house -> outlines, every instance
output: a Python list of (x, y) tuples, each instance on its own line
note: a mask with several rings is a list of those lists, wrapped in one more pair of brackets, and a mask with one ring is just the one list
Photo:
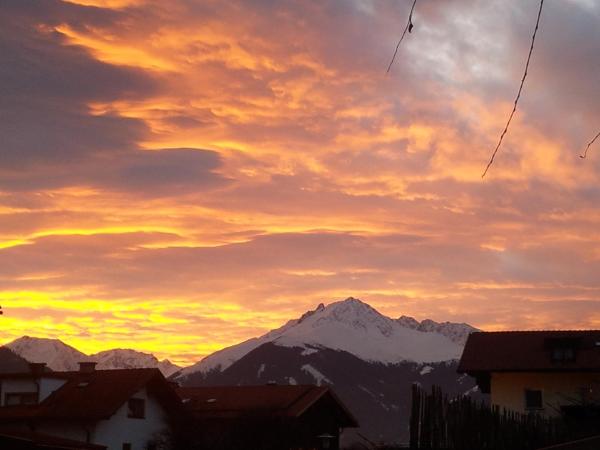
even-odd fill
[(563, 413), (574, 416), (586, 405), (600, 405), (600, 330), (587, 331), (522, 331), (500, 332), (474, 332), (468, 338), (457, 370), (475, 377), (481, 392), (491, 394), (491, 404), (521, 413), (534, 412), (548, 416), (557, 416)]
[(65, 444), (64, 448), (90, 448), (89, 444), (112, 450), (148, 450), (169, 430), (171, 420), (185, 414), (181, 401), (171, 386), (157, 369), (95, 370), (95, 363), (80, 363), (80, 370), (71, 372), (50, 372), (41, 364), (32, 364), (29, 372), (14, 374), (0, 374), (0, 440), (21, 439), (21, 443), (29, 441), (31, 448), (36, 448), (34, 443), (60, 438), (70, 442), (71, 447)]
[(186, 406), (192, 414), (199, 430), (207, 430), (201, 437), (200, 446), (207, 449), (229, 449), (237, 448), (266, 450), (271, 449), (339, 449), (340, 434), (344, 428), (358, 428), (358, 422), (337, 397), (330, 388), (311, 385), (279, 385), (270, 384), (257, 386), (229, 386), (178, 388), (177, 392)]

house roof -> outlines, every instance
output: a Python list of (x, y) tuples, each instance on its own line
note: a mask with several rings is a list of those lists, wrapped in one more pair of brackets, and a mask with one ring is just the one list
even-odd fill
[(243, 417), (281, 417), (296, 418), (301, 416), (311, 407), (323, 399), (328, 398), (337, 409), (344, 427), (358, 427), (357, 421), (332, 391), (329, 387), (323, 387), (311, 385), (260, 385), (256, 386), (221, 386), (199, 387), (178, 387), (177, 392), (185, 404), (196, 416), (201, 418), (232, 419)]
[(0, 421), (8, 419), (17, 419), (22, 420), (35, 418), (38, 413), (39, 405), (30, 405), (24, 406), (18, 405), (20, 406), (8, 406), (0, 407)]
[(26, 444), (28, 447), (44, 449), (61, 450), (106, 450), (106, 446), (86, 443), (33, 432), (20, 430), (0, 430), (0, 443), (3, 441), (8, 441), (9, 445)]
[(162, 404), (169, 409), (174, 408), (182, 408), (180, 400), (158, 369), (123, 369), (119, 370), (98, 370), (90, 372), (62, 372), (61, 376), (67, 380), (65, 384), (51, 394), (38, 405), (7, 407), (0, 408), (0, 419), (19, 419), (30, 418), (96, 420), (109, 418), (130, 398), (143, 388), (147, 389), (160, 399)]
[[(475, 332), (470, 335), (466, 343), (458, 368), (459, 373), (475, 373), (509, 371), (600, 371), (600, 330), (564, 330), (562, 331), (521, 331), (499, 332)], [(575, 357), (571, 360), (558, 361), (551, 356), (555, 347), (571, 347), (575, 352)]]
[(49, 370), (35, 376), (31, 371), (25, 372), (8, 372), (0, 373), (0, 381), (3, 379), (25, 379), (40, 378), (63, 379), (68, 379), (72, 377), (75, 372), (55, 372)]

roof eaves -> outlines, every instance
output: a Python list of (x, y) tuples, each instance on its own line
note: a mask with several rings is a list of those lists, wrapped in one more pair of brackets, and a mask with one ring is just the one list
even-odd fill
[[(307, 386), (306, 390), (290, 404), (284, 409), (293, 417), (298, 417), (302, 415), (307, 410), (317, 401), (325, 395), (329, 388), (325, 387), (319, 387)], [(306, 398), (310, 396), (315, 396), (312, 398)]]

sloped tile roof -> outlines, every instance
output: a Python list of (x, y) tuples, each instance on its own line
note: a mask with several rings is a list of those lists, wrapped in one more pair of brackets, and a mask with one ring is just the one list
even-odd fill
[(25, 443), (29, 446), (33, 446), (41, 448), (68, 450), (106, 450), (106, 446), (87, 443), (28, 431), (18, 430), (0, 430), (0, 441), (5, 440), (12, 442), (16, 445), (19, 443)]
[(61, 372), (60, 376), (67, 380), (65, 384), (54, 392), (38, 405), (7, 407), (0, 408), (0, 419), (38, 418), (53, 419), (99, 420), (109, 418), (130, 398), (143, 388), (147, 388), (157, 396), (163, 405), (169, 409), (178, 409), (183, 410), (180, 400), (158, 369), (122, 369), (118, 370), (98, 370), (90, 372)]
[(88, 373), (74, 372), (65, 385), (53, 393), (42, 403), (43, 415), (55, 418), (71, 418), (94, 419), (108, 418), (113, 414), (131, 397), (159, 375), (157, 369), (129, 369), (125, 370), (101, 370)]
[[(467, 341), (457, 370), (462, 373), (514, 371), (600, 371), (600, 330), (564, 330), (562, 331), (521, 331), (499, 332), (475, 332), (470, 335)], [(575, 351), (575, 358), (571, 361), (557, 361), (552, 359), (552, 350), (555, 345), (572, 346)]]
[(199, 387), (178, 387), (177, 392), (185, 404), (197, 417), (206, 418), (274, 417), (284, 417), (295, 418), (300, 416), (312, 406), (325, 397), (329, 397), (333, 402), (343, 417), (344, 427), (357, 427), (357, 421), (330, 389), (331, 388), (309, 385), (259, 385), (257, 386), (221, 386)]

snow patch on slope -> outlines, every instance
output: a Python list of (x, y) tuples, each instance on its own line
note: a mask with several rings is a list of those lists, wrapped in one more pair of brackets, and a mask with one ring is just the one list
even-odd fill
[(420, 370), (419, 374), (421, 375), (425, 375), (430, 373), (433, 371), (433, 367), (428, 365), (426, 365)]
[(307, 356), (318, 352), (319, 350), (315, 348), (311, 348), (309, 347), (310, 348), (305, 348), (301, 353), (302, 356)]
[(327, 383), (328, 384), (334, 384), (328, 378), (315, 368), (309, 364), (304, 364), (306, 365), (301, 366), (301, 370), (302, 370), (310, 374), (315, 380), (317, 385), (321, 386), (323, 382)]

